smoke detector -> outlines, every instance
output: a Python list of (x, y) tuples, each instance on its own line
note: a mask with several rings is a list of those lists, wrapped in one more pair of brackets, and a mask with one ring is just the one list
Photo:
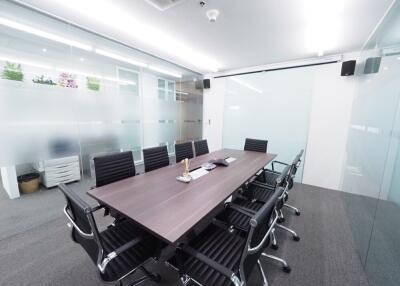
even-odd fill
[(216, 22), (217, 19), (220, 13), (217, 9), (211, 9), (206, 12), (207, 17), (211, 23)]
[(154, 7), (161, 11), (164, 11), (177, 5), (182, 3), (186, 1), (187, 0), (145, 0)]

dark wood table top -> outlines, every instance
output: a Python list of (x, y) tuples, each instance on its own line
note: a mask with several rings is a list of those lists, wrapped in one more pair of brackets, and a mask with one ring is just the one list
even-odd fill
[(133, 220), (151, 232), (169, 243), (174, 244), (220, 204), (236, 191), (240, 186), (276, 157), (276, 155), (248, 151), (225, 149), (197, 157), (191, 160), (190, 169), (193, 169), (210, 160), (229, 157), (233, 157), (237, 159), (227, 167), (218, 167), (201, 177), (188, 183), (178, 182), (175, 177), (183, 174), (183, 164), (176, 164), (90, 190), (88, 194), (100, 202), (112, 208)]

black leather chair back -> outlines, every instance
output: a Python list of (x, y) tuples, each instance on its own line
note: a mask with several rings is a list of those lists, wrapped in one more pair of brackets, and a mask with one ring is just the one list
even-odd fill
[[(284, 190), (282, 191), (287, 191), (289, 189), (290, 181), (291, 177), (290, 176), (291, 165), (287, 165), (276, 179), (275, 184), (275, 190), (279, 189), (277, 188), (281, 188)], [(282, 198), (278, 199), (276, 205), (276, 209), (278, 210), (282, 209), (283, 206), (285, 202), (284, 197), (285, 199), (284, 195)]]
[(304, 150), (302, 149), (299, 153), (295, 158), (293, 162), (292, 163), (292, 170), (291, 172), (293, 177), (295, 175), (300, 164), (302, 155), (303, 155)]
[(74, 228), (72, 228), (72, 239), (76, 242), (80, 244), (88, 254), (94, 263), (96, 264), (98, 259), (99, 251), (98, 229), (94, 221), (90, 206), (84, 201), (72, 190), (65, 185), (60, 183), (59, 188), (64, 195), (67, 203), (66, 210), (67, 213), (82, 232), (93, 235), (91, 237), (85, 236), (78, 231)]
[(194, 157), (193, 150), (192, 142), (187, 142), (185, 143), (175, 144), (175, 149), (176, 163), (178, 163), (182, 161), (182, 160), (186, 158), (190, 159)]
[(145, 168), (145, 172), (147, 172), (164, 167), (169, 165), (169, 158), (168, 153), (167, 146), (159, 146), (161, 147), (156, 147), (144, 149), (143, 151), (143, 155)]
[(294, 185), (294, 178), (296, 174), (301, 162), (301, 158), (303, 154), (304, 150), (302, 149), (292, 162), (289, 177), (289, 189), (292, 189)]
[(98, 187), (118, 181), (124, 179), (135, 176), (136, 171), (135, 168), (133, 156), (131, 151), (127, 151), (125, 152), (118, 153), (97, 157), (94, 158), (94, 162), (96, 177), (96, 187)]
[[(250, 223), (250, 230), (247, 236), (247, 242), (243, 253), (241, 262), (240, 267), (241, 276), (242, 280), (248, 281), (247, 277), (249, 277), (253, 269), (265, 248), (268, 247), (271, 241), (271, 235), (274, 221), (276, 217), (276, 204), (280, 197), (282, 197), (283, 192), (283, 188), (278, 188), (269, 199), (257, 213), (251, 218)], [(253, 252), (250, 248), (256, 248)], [(268, 231), (270, 231), (269, 235), (267, 236)]]
[(252, 151), (266, 153), (267, 151), (268, 140), (263, 140), (247, 138), (245, 140), (244, 150), (247, 151)]
[(208, 144), (206, 139), (203, 140), (195, 141), (194, 144), (196, 156), (200, 156), (209, 153)]

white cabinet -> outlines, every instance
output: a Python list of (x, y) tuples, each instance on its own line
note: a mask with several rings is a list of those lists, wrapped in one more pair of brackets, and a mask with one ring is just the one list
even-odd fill
[(79, 156), (70, 156), (68, 157), (60, 158), (49, 160), (45, 160), (35, 164), (34, 168), (40, 172), (41, 172), (43, 185), (48, 188), (56, 186), (61, 183), (67, 183), (80, 180), (81, 176), (79, 160)]

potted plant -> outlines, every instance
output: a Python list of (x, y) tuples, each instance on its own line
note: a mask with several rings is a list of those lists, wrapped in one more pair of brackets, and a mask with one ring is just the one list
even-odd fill
[(89, 90), (98, 91), (100, 90), (100, 79), (93, 77), (89, 77), (85, 78), (87, 79), (87, 87)]
[(21, 65), (21, 64), (6, 62), (6, 64), (4, 67), (3, 73), (2, 74), (2, 78), (10, 80), (23, 81), (24, 76), (22, 72)]
[(53, 79), (49, 78), (45, 78), (44, 75), (40, 75), (42, 76), (37, 76), (33, 79), (32, 80), (34, 83), (48, 85), (56, 85), (56, 83), (51, 80)]
[(75, 77), (74, 75), (63, 72), (64, 73), (61, 73), (59, 77), (58, 84), (63, 87), (74, 88), (78, 88), (78, 85), (76, 84)]

